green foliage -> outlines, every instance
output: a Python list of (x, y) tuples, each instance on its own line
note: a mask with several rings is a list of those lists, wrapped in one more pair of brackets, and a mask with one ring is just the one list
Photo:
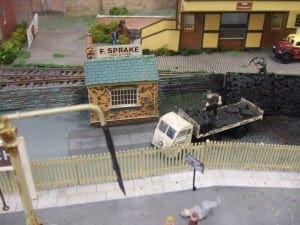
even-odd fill
[(175, 51), (171, 50), (168, 49), (166, 45), (164, 46), (159, 48), (155, 50), (144, 49), (143, 52), (144, 55), (154, 54), (156, 56), (173, 56), (179, 54)]
[(117, 7), (115, 6), (109, 9), (109, 14), (112, 15), (128, 15), (129, 11), (128, 10), (125, 6), (123, 7)]
[(31, 52), (29, 51), (24, 50), (20, 50), (17, 56), (17, 57), (22, 59), (26, 59), (31, 57)]
[(0, 48), (0, 64), (10, 64), (15, 60), (19, 53), (21, 48), (23, 47), (26, 41), (26, 29), (27, 25), (26, 23), (22, 23), (17, 26), (15, 30), (11, 35), (10, 38), (3, 42)]
[(113, 22), (109, 24), (100, 23), (94, 24), (89, 28), (89, 31), (92, 35), (94, 44), (95, 43), (104, 43), (111, 44), (112, 42), (112, 32), (115, 31), (118, 26), (118, 22)]
[(142, 51), (143, 55), (151, 55), (152, 53), (152, 51), (148, 49), (143, 49)]
[(146, 55), (154, 54), (156, 56), (169, 56), (180, 55), (184, 56), (195, 55), (200, 54), (204, 52), (208, 52), (206, 51), (208, 50), (204, 51), (200, 49), (190, 49), (184, 48), (182, 49), (178, 52), (171, 50), (168, 49), (166, 45), (162, 47), (155, 50), (143, 49), (143, 54)]
[(13, 67), (25, 67), (26, 65), (26, 63), (24, 59), (19, 59), (15, 60), (12, 64)]
[(130, 42), (130, 38), (128, 36), (121, 34), (120, 34), (118, 38), (118, 44), (129, 44)]
[(66, 55), (59, 53), (54, 53), (52, 56), (55, 58), (64, 58)]
[(180, 55), (185, 56), (192, 55), (196, 55), (201, 53), (202, 52), (201, 49), (195, 49), (191, 48), (193, 49), (188, 48), (184, 48), (180, 50)]

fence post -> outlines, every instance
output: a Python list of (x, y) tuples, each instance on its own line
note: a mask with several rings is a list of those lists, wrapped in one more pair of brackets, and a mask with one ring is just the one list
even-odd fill
[(79, 163), (78, 156), (74, 155), (76, 156), (71, 156), (72, 162), (73, 171), (74, 171), (77, 182), (77, 185), (80, 185), (81, 183), (81, 172), (79, 167)]
[(142, 149), (138, 152), (140, 152), (140, 168), (141, 174), (140, 174), (142, 178), (145, 176), (145, 155), (144, 150), (146, 149)]

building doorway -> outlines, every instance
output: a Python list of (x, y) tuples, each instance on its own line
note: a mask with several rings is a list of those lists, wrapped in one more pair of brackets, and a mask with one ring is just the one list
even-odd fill
[(219, 39), (219, 47), (220, 49), (229, 50), (234, 50), (243, 49), (244, 47), (244, 43), (246, 35), (248, 22), (248, 13), (222, 13), (221, 16), (220, 30)]

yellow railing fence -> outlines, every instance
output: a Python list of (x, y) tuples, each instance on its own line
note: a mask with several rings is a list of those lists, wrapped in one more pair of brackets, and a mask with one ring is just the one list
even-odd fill
[[(127, 150), (117, 152), (117, 156), (120, 166), (123, 178), (126, 180), (178, 172), (184, 171), (190, 168), (185, 161), (185, 154), (189, 153), (204, 163), (206, 169), (228, 169), (251, 170), (261, 170), (300, 171), (300, 146), (247, 143), (225, 142), (206, 142), (202, 143), (179, 146), (163, 149), (143, 148), (141, 149)], [(32, 161), (31, 166), (34, 180), (37, 190), (42, 190), (58, 188), (70, 186), (110, 182), (116, 181), (109, 153), (101, 153), (103, 154), (72, 156), (39, 161)], [(10, 193), (14, 192), (15, 188), (12, 171), (0, 172), (0, 186), (5, 193)]]

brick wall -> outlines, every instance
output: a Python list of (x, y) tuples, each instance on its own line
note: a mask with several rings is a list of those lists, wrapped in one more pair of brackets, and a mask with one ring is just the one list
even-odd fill
[(108, 13), (109, 9), (110, 8), (116, 6), (121, 7), (126, 6), (129, 11), (132, 10), (134, 11), (139, 10), (146, 10), (165, 9), (175, 9), (176, 7), (176, 0), (134, 0), (136, 1), (128, 0), (102, 0), (102, 6), (103, 12)]
[(14, 10), (13, 5), (11, 1), (4, 0), (0, 0), (0, 30), (1, 28), (0, 42), (4, 40), (10, 36), (10, 35), (14, 30), (16, 26), (16, 22)]
[(110, 8), (116, 6), (121, 7), (126, 6), (129, 11), (145, 10), (166, 9), (175, 9), (176, 4), (176, 0), (134, 0), (136, 1), (128, 0), (65, 0), (65, 4), (66, 14), (69, 16), (78, 16), (94, 14), (104, 14), (102, 13), (108, 14)]
[(65, 13), (65, 4), (66, 0), (30, 0), (31, 2), (32, 11), (35, 12), (56, 12)]
[(12, 0), (17, 23), (20, 23), (24, 21), (28, 23), (30, 23), (32, 18), (32, 14), (31, 1), (29, 0)]
[(176, 0), (134, 0), (136, 1), (128, 0), (64, 0), (12, 0), (15, 10), (19, 16), (17, 18), (18, 22), (25, 21), (30, 22), (32, 13), (37, 12), (55, 12), (64, 13), (68, 16), (79, 16), (101, 14), (108, 14), (109, 8), (116, 6), (121, 7), (126, 6), (129, 11), (145, 10), (168, 9), (175, 9), (176, 4)]
[(101, 0), (65, 0), (65, 9), (67, 16), (77, 16), (90, 15), (94, 15), (101, 12)]

